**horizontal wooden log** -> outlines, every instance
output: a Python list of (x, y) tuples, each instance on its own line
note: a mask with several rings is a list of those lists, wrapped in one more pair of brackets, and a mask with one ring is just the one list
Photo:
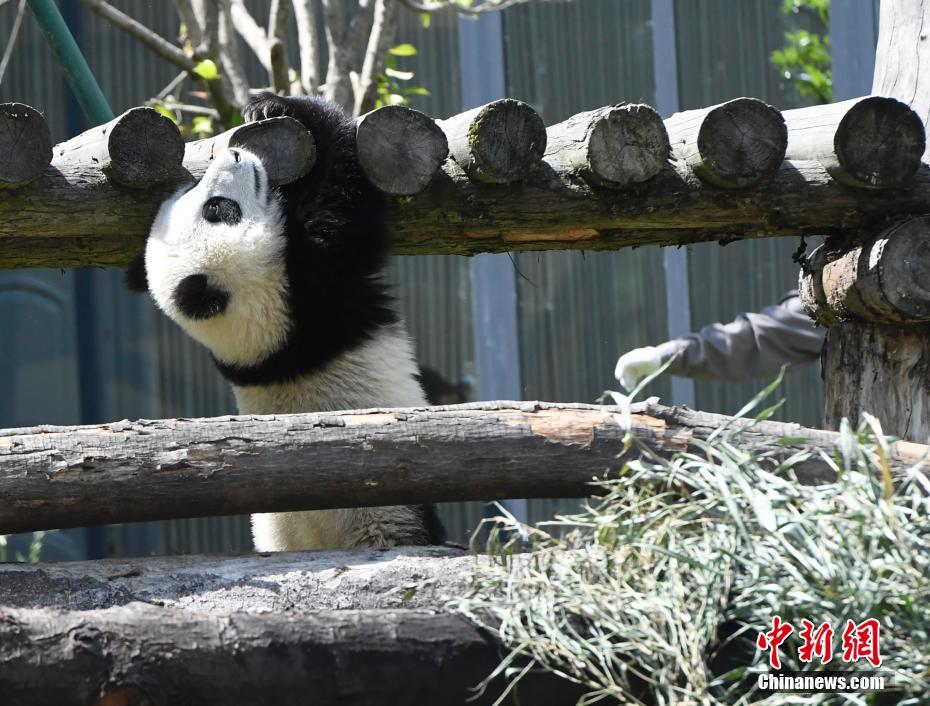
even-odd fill
[(30, 106), (18, 103), (1, 103), (0, 108), (0, 166), (0, 189), (9, 189), (25, 185), (39, 177), (52, 159), (52, 142), (49, 128), (42, 114)]
[[(686, 244), (699, 242), (829, 233), (872, 228), (892, 216), (930, 212), (930, 168), (922, 166), (907, 187), (887, 191), (853, 190), (836, 182), (817, 161), (787, 162), (766, 183), (741, 190), (720, 190), (695, 179), (685, 164), (670, 165), (633, 194), (592, 187), (577, 179), (564, 179), (544, 161), (527, 179), (503, 192), (501, 187), (474, 182), (449, 160), (427, 189), (417, 194), (391, 200), (388, 219), (394, 234), (394, 254), (447, 254), (564, 249), (609, 250), (632, 246)], [(95, 171), (79, 164), (48, 171), (30, 185), (0, 194), (0, 267), (122, 266), (140, 250), (160, 202), (174, 187), (129, 193), (111, 186)]]
[(441, 609), (453, 597), (467, 590), (467, 571), (489, 558), (472, 555), (460, 549), (444, 547), (405, 547), (383, 550), (312, 551), (221, 556), (189, 555), (32, 564), (26, 563), (0, 563), (0, 607), (90, 610), (120, 606), (134, 601), (197, 612), (222, 615), (239, 612), (264, 613), (309, 613), (322, 610), (417, 609)]
[(492, 184), (505, 184), (521, 179), (537, 166), (546, 149), (546, 129), (537, 112), (525, 103), (512, 99), (500, 99), (438, 122), (448, 140), (450, 154), (471, 179)]
[(561, 175), (575, 173), (590, 184), (612, 188), (624, 188), (649, 180), (661, 171), (669, 159), (669, 138), (662, 120), (651, 106), (640, 104), (618, 104), (579, 114), (547, 129), (546, 162)]
[(356, 148), (361, 165), (371, 183), (385, 193), (396, 195), (410, 195), (423, 190), (437, 174), (442, 163), (448, 155), (447, 137), (432, 119), (420, 112), (403, 106), (384, 106), (357, 119)]
[(829, 105), (790, 110), (783, 113), (788, 129), (787, 159), (818, 159), (834, 178), (850, 186), (866, 188), (891, 188), (903, 186), (911, 179), (920, 165), (926, 141), (924, 126), (918, 115), (905, 104), (888, 97), (871, 96)]
[(665, 121), (674, 156), (687, 162), (701, 179), (725, 188), (741, 188), (754, 184), (776, 172), (784, 159), (787, 145), (787, 130), (780, 112), (756, 98), (738, 98), (716, 106), (677, 113)]
[[(498, 682), (473, 702), (473, 689), (498, 665), (503, 651), (493, 638), (458, 615), (414, 610), (323, 611), (311, 614), (248, 614), (210, 615), (140, 603), (101, 610), (66, 612), (38, 609), (0, 608), (0, 689), (4, 704), (20, 706), (109, 706), (194, 704), (210, 705), (293, 704), (376, 706), (387, 704), (491, 704), (506, 685)], [(581, 693), (577, 687), (546, 673), (535, 673), (519, 686), (520, 703), (560, 706), (575, 702)]]
[(841, 321), (856, 320), (892, 324), (924, 324), (930, 321), (930, 217), (924, 216), (896, 224), (865, 243), (845, 252), (832, 252), (824, 245), (811, 255), (801, 276), (800, 289), (804, 306), (813, 318), (824, 325), (833, 325)]
[[(592, 494), (591, 480), (607, 476), (640, 451), (636, 446), (625, 452), (626, 419), (616, 407), (504, 402), (433, 408), (187, 420), (144, 420), (83, 427), (45, 427), (0, 431), (0, 533), (134, 521), (243, 513), (505, 498), (584, 497)], [(723, 424), (744, 425), (742, 420), (643, 403), (629, 418), (631, 433), (653, 452), (667, 455), (687, 448), (692, 439), (704, 439)], [(743, 443), (785, 455), (809, 443), (834, 454), (837, 434), (771, 422), (754, 426), (743, 433)], [(917, 461), (927, 447), (901, 442), (895, 447), (891, 463), (906, 466)], [(831, 477), (830, 466), (816, 457), (797, 470), (803, 483)]]
[(167, 181), (175, 182), (178, 178), (184, 153), (184, 142), (175, 123), (152, 108), (138, 107), (129, 110), (107, 123), (92, 128), (69, 140), (54, 147), (53, 167), (61, 169), (64, 165), (81, 164), (98, 169), (110, 180), (120, 185), (138, 189), (146, 189)]
[(200, 178), (216, 156), (230, 147), (241, 147), (255, 153), (265, 166), (269, 182), (276, 185), (291, 183), (305, 174), (312, 168), (316, 157), (316, 146), (313, 138), (300, 122), (290, 117), (275, 117), (248, 123), (210, 138), (189, 143), (185, 146), (184, 166), (195, 178)]

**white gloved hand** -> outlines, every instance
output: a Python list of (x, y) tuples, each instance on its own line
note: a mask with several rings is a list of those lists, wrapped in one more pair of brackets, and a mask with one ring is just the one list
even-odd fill
[(624, 354), (618, 359), (614, 373), (615, 377), (627, 391), (632, 391), (643, 378), (657, 371), (663, 363), (659, 348), (648, 346), (632, 350)]

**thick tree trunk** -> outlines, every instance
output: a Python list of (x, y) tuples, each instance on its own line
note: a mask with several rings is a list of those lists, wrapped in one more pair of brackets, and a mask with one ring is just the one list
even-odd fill
[[(40, 427), (0, 432), (0, 533), (122, 522), (243, 513), (525, 497), (584, 497), (592, 494), (591, 481), (615, 471), (640, 452), (636, 444), (625, 451), (627, 430), (653, 453), (667, 455), (686, 449), (693, 439), (705, 439), (722, 425), (747, 426), (747, 421), (643, 402), (628, 418), (617, 407), (501, 402), (448, 407), (186, 420), (146, 420), (85, 427)], [(773, 422), (745, 428), (741, 443), (784, 457), (811, 443), (832, 455), (836, 450), (836, 434)], [(833, 477), (828, 465), (817, 457), (797, 471), (803, 483)], [(924, 446), (898, 444), (891, 463), (906, 466), (920, 458)]]
[[(498, 665), (502, 649), (492, 637), (457, 615), (415, 610), (327, 611), (309, 614), (247, 614), (211, 615), (132, 602), (124, 606), (100, 610), (65, 612), (43, 609), (0, 609), (0, 693), (5, 706), (147, 706), (290, 704), (377, 706), (392, 705), (491, 704), (504, 685), (499, 681), (474, 702), (472, 690)], [(520, 701), (538, 706), (573, 704), (580, 694), (578, 688), (550, 674), (537, 673), (520, 686)]]
[[(882, 323), (849, 321), (830, 327), (825, 345), (823, 372), (825, 384), (825, 422), (835, 428), (843, 417), (856, 421), (862, 412), (868, 412), (880, 418), (885, 432), (902, 438), (923, 442), (930, 438), (930, 329), (924, 326), (899, 327)], [(872, 94), (894, 97), (911, 107), (925, 123), (930, 115), (930, 17), (930, 0), (883, 0), (881, 4), (880, 29)], [(908, 271), (921, 272), (927, 268), (927, 251), (925, 246), (897, 254), (897, 274), (888, 284), (890, 290), (917, 291), (926, 283), (920, 275), (914, 282), (901, 274)], [(925, 164), (918, 173), (928, 172)]]

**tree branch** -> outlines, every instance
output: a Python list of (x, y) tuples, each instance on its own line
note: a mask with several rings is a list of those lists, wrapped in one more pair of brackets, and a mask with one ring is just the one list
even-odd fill
[(81, 0), (83, 4), (99, 16), (125, 32), (163, 58), (184, 70), (191, 71), (197, 64), (197, 60), (189, 56), (176, 46), (145, 26), (112, 6), (103, 0)]
[(318, 55), (319, 47), (319, 37), (314, 9), (315, 0), (293, 0), (293, 8), (297, 29), (300, 58), (300, 84), (304, 93), (308, 95), (316, 95), (320, 81), (320, 67)]
[(282, 94), (289, 94), (290, 84), (289, 74), (290, 70), (287, 48), (287, 26), (291, 7), (288, 0), (271, 0), (267, 33), (270, 56), (272, 85), (275, 92)]
[(266, 32), (254, 19), (246, 7), (243, 0), (232, 0), (231, 7), (231, 17), (236, 30), (250, 48), (269, 75), (269, 80), (272, 80), (272, 69), (270, 52)]
[(396, 12), (397, 5), (396, 0), (375, 0), (372, 26), (362, 69), (355, 91), (354, 115), (358, 116), (373, 110), (376, 100), (377, 76), (384, 72), (388, 51), (393, 42), (397, 23)]
[(344, 0), (322, 0), (325, 18), (326, 37), (329, 56), (324, 93), (325, 98), (338, 104), (347, 112), (351, 112), (354, 107), (353, 94), (350, 75), (354, 60), (352, 48), (349, 42), (349, 28), (348, 3)]
[(221, 66), (221, 73), (227, 77), (237, 106), (241, 108), (249, 101), (249, 83), (246, 78), (239, 51), (238, 37), (233, 25), (231, 14), (231, 0), (220, 0), (218, 11), (217, 47)]

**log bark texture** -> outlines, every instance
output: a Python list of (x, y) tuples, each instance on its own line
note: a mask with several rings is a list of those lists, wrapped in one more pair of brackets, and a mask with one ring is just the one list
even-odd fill
[(487, 557), (473, 556), (460, 549), (440, 547), (404, 547), (386, 550), (313, 551), (225, 556), (190, 555), (33, 564), (23, 563), (0, 563), (0, 606), (78, 611), (118, 607), (134, 602), (220, 615), (245, 611), (258, 614), (311, 613), (322, 610), (417, 609), (439, 609), (468, 588), (467, 572), (478, 562), (488, 561)]
[(438, 122), (448, 139), (450, 154), (471, 179), (492, 184), (506, 184), (521, 179), (537, 166), (546, 149), (546, 129), (538, 113), (526, 103), (512, 99), (501, 99)]
[(140, 107), (131, 109), (107, 123), (90, 129), (54, 147), (55, 164), (83, 163), (96, 167), (110, 180), (119, 185), (139, 189), (145, 189), (177, 178), (184, 155), (184, 142), (175, 123), (152, 108)]
[(0, 107), (0, 173), (0, 190), (14, 188), (25, 185), (39, 177), (52, 159), (52, 144), (50, 131), (44, 117), (32, 107), (18, 103), (2, 103)]
[(930, 322), (930, 217), (925, 216), (898, 223), (862, 245), (846, 251), (831, 253), (827, 244), (812, 253), (802, 274), (800, 288), (804, 305), (810, 315), (822, 325), (830, 326), (843, 321), (856, 320), (890, 324), (921, 324)]
[[(497, 683), (477, 701), (468, 701), (477, 685), (498, 665), (502, 651), (493, 638), (458, 615), (414, 610), (326, 611), (310, 614), (252, 614), (208, 615), (138, 603), (108, 609), (75, 612), (0, 608), (0, 688), (5, 706), (147, 706), (293, 704), (375, 706), (492, 703), (504, 685)], [(581, 696), (577, 688), (551, 675), (533, 673), (519, 691), (522, 704), (564, 706)]]
[[(628, 418), (616, 407), (503, 402), (432, 408), (186, 420), (145, 420), (84, 427), (38, 427), (0, 432), (0, 533), (134, 521), (244, 513), (525, 497), (586, 497), (596, 491), (590, 482), (608, 476), (640, 451), (635, 445), (624, 451), (627, 429), (652, 452), (667, 455), (687, 448), (693, 439), (704, 439), (721, 425), (746, 426), (745, 421), (644, 402)], [(837, 435), (774, 422), (752, 426), (742, 434), (741, 442), (785, 456), (808, 443), (834, 454)], [(816, 482), (833, 477), (827, 463), (815, 458), (797, 471), (802, 482)], [(890, 462), (906, 466), (917, 461), (926, 447), (899, 443)]]
[[(926, 325), (899, 327), (885, 324), (849, 321), (829, 328), (824, 350), (823, 373), (825, 385), (825, 422), (834, 428), (843, 416), (856, 421), (865, 410), (881, 419), (885, 432), (903, 438), (922, 442), (930, 438), (930, 331)], [(872, 94), (895, 97), (913, 109), (926, 126), (930, 113), (930, 2), (926, 0), (882, 0), (875, 69)], [(924, 248), (921, 244), (918, 251), (895, 264), (906, 271), (912, 262), (920, 265), (924, 258)], [(880, 228), (872, 227), (865, 230), (865, 235), (878, 232)], [(924, 163), (918, 170), (918, 175), (928, 168)], [(925, 145), (924, 160), (929, 157)]]
[(738, 98), (713, 107), (681, 112), (665, 120), (674, 156), (687, 162), (701, 179), (724, 188), (741, 188), (755, 184), (776, 172), (784, 159), (787, 145), (787, 130), (783, 117), (776, 109), (757, 99), (749, 98)]
[(906, 184), (920, 165), (926, 142), (924, 124), (916, 113), (907, 105), (893, 98), (878, 96), (871, 96), (828, 105), (785, 111), (783, 115), (788, 127), (787, 159), (818, 159), (835, 179), (850, 186), (866, 188), (893, 188)]
[(448, 155), (447, 137), (432, 119), (420, 112), (403, 106), (385, 106), (358, 118), (356, 122), (357, 128), (357, 150), (360, 163), (371, 183), (385, 193), (396, 195), (410, 195), (422, 191), (432, 180)]
[(640, 104), (618, 104), (579, 114), (547, 129), (547, 146), (545, 156), (546, 162), (561, 174), (575, 173), (589, 183), (610, 188), (624, 188), (647, 181), (658, 174), (665, 166), (670, 156), (669, 138), (662, 120), (651, 106)]

